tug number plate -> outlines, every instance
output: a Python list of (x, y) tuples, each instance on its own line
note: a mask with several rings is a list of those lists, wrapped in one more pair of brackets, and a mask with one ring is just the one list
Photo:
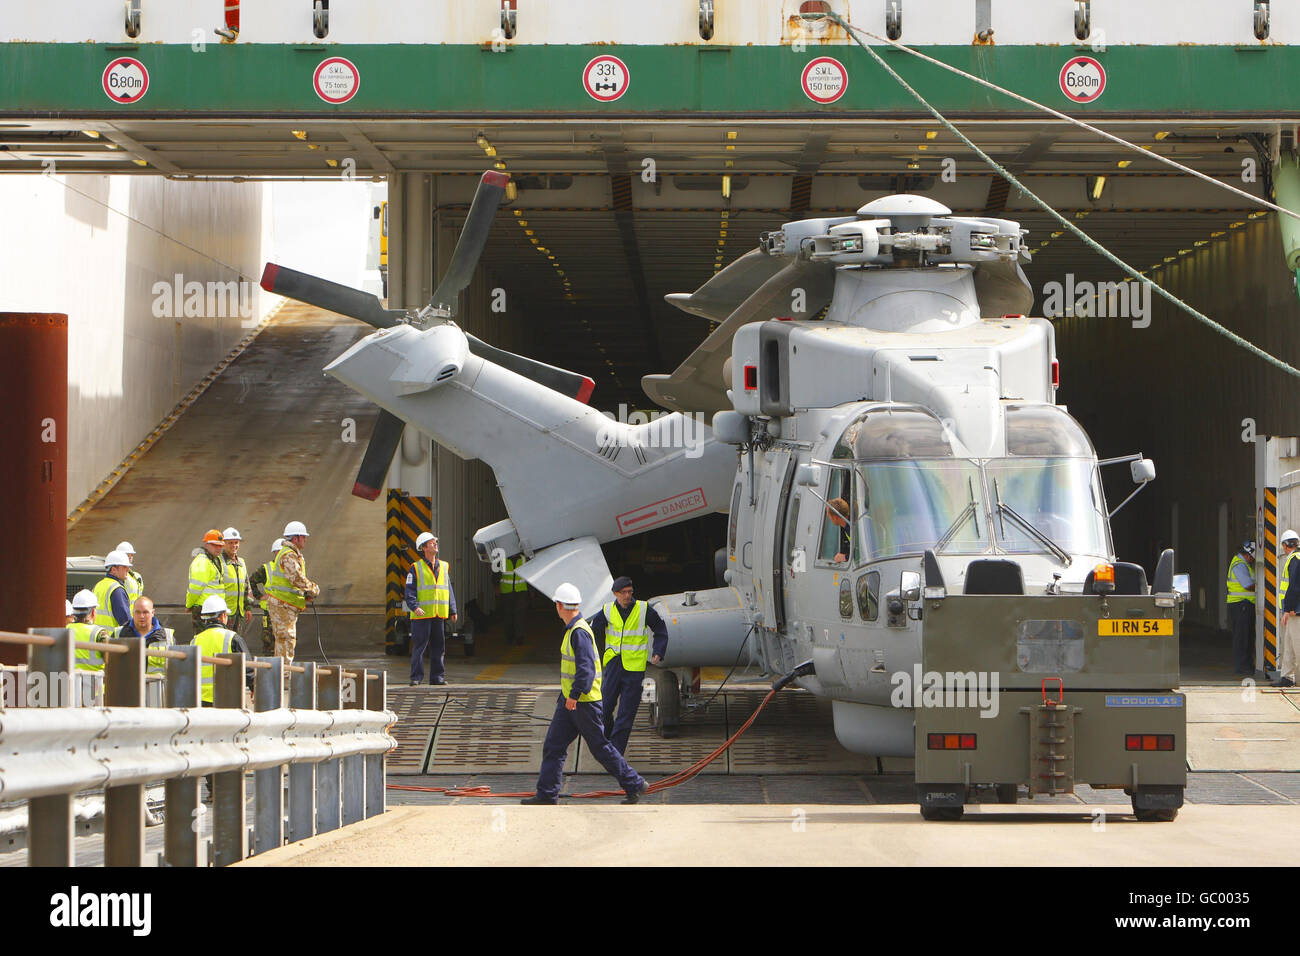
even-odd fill
[(1160, 619), (1103, 619), (1098, 621), (1098, 636), (1173, 636), (1173, 620), (1166, 618)]

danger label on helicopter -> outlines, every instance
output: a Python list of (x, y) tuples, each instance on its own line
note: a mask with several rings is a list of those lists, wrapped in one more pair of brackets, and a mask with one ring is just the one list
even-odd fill
[(829, 104), (839, 99), (847, 89), (848, 81), (847, 70), (841, 62), (831, 57), (824, 56), (813, 59), (804, 67), (801, 77), (801, 85), (804, 93), (813, 101), (822, 104)]
[(702, 510), (708, 505), (701, 487), (691, 491), (636, 508), (617, 516), (616, 520), (621, 535), (639, 532), (649, 527), (677, 519), (687, 514)]
[(102, 87), (106, 95), (115, 102), (127, 104), (139, 101), (148, 91), (150, 80), (147, 68), (138, 60), (128, 57), (122, 57), (111, 62), (105, 69), (102, 75)]
[(1065, 96), (1073, 102), (1086, 103), (1096, 101), (1105, 90), (1107, 81), (1106, 73), (1100, 62), (1093, 58), (1084, 56), (1074, 58), (1066, 62), (1059, 74), (1060, 87)]
[(626, 92), (630, 82), (630, 74), (625, 64), (617, 57), (610, 55), (603, 55), (594, 58), (588, 62), (583, 72), (583, 84), (587, 93), (596, 100), (604, 102), (611, 102), (620, 98)]
[(337, 105), (348, 101), (357, 93), (360, 83), (359, 69), (350, 61), (341, 57), (330, 57), (320, 63), (314, 72), (313, 85), (316, 93), (325, 102)]

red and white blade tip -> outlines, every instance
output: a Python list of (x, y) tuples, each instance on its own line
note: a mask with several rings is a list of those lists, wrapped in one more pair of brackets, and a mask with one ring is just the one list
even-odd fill
[(368, 486), (358, 481), (354, 485), (351, 495), (367, 500), (373, 501), (379, 496), (381, 489)]
[(261, 288), (269, 292), (275, 292), (274, 288), (280, 267), (278, 265), (268, 262), (265, 267), (260, 283)]

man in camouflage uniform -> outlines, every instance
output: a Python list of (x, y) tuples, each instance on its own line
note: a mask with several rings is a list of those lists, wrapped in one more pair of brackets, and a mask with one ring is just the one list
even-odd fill
[(286, 525), (283, 536), (284, 545), (277, 555), (266, 587), (267, 613), (275, 640), (275, 655), (292, 663), (296, 642), (296, 620), (308, 601), (319, 595), (320, 588), (307, 577), (305, 557), (302, 552), (309, 534), (301, 521), (291, 521)]

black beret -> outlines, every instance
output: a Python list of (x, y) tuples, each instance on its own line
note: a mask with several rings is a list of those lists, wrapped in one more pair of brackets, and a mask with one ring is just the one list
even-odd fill
[(625, 588), (632, 587), (633, 583), (630, 577), (626, 576), (621, 576), (614, 580), (611, 590), (617, 592)]

